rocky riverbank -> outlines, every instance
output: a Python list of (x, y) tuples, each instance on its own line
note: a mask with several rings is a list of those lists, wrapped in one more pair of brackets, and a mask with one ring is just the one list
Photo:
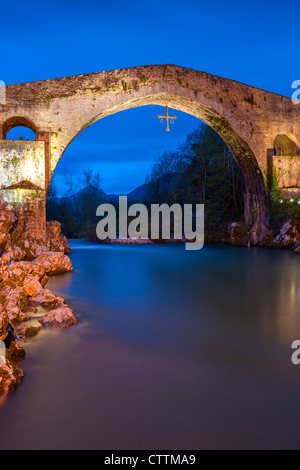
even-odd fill
[[(61, 225), (57, 222), (48, 222), (46, 240), (31, 237), (26, 231), (25, 221), (15, 215), (8, 204), (3, 201), (0, 195), (0, 395), (4, 395), (14, 390), (24, 377), (20, 363), (25, 354), (26, 340), (36, 335), (43, 328), (65, 328), (77, 325), (78, 321), (72, 309), (68, 306), (63, 298), (56, 296), (45, 287), (50, 276), (73, 271), (72, 262), (67, 255), (71, 251), (66, 238), (61, 235)], [(279, 229), (275, 230), (268, 227), (263, 228), (258, 226), (251, 227), (235, 222), (214, 237), (206, 237), (206, 243), (215, 242), (228, 243), (241, 246), (255, 246), (290, 249), (294, 254), (300, 254), (300, 232), (299, 221), (290, 219), (283, 224)], [(12, 324), (18, 339), (11, 340), (5, 351), (5, 361), (3, 357), (3, 341), (6, 341)], [(31, 320), (32, 315), (35, 320), (34, 325)]]
[(229, 226), (228, 235), (223, 241), (238, 246), (256, 246), (270, 248), (288, 249), (295, 254), (300, 254), (300, 234), (299, 221), (297, 220), (289, 219), (277, 230), (267, 227), (260, 231), (240, 223), (233, 223)]
[[(38, 238), (34, 239), (24, 230), (25, 224), (23, 220), (17, 218), (7, 203), (0, 198), (0, 341), (5, 341), (7, 337), (10, 323), (13, 326), (18, 339), (13, 340), (6, 351), (6, 358), (4, 359), (2, 348), (0, 358), (0, 395), (6, 394), (14, 390), (22, 380), (24, 375), (20, 367), (20, 362), (25, 354), (24, 344), (28, 338), (38, 334), (42, 327), (51, 327), (64, 328), (78, 324), (75, 314), (62, 298), (56, 296), (45, 288), (49, 276), (70, 272), (73, 270), (71, 261), (67, 255), (71, 251), (66, 238), (62, 236), (60, 224), (56, 222), (47, 222), (47, 241)], [(37, 326), (32, 326), (30, 320), (33, 313), (38, 322)]]

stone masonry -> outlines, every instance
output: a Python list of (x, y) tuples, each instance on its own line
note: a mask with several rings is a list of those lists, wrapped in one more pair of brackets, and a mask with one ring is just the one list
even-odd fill
[[(232, 152), (244, 175), (246, 188), (245, 200), (246, 211), (245, 216), (246, 222), (264, 223), (266, 216), (266, 199), (265, 180), (269, 168), (270, 154), (275, 155), (275, 142), (280, 135), (280, 155), (285, 153), (291, 158), (290, 149), (299, 148), (300, 136), (300, 106), (293, 104), (291, 99), (262, 90), (237, 82), (198, 71), (171, 65), (152, 65), (97, 73), (8, 86), (6, 90), (6, 104), (0, 106), (0, 189), (26, 180), (47, 191), (54, 171), (65, 150), (80, 132), (98, 120), (115, 113), (128, 109), (151, 104), (171, 107), (193, 115), (208, 124), (221, 136)], [(291, 160), (285, 158), (280, 163), (280, 183), (284, 188), (287, 184), (295, 197), (300, 195), (299, 176), (299, 157)], [(7, 142), (6, 137), (9, 130), (19, 125), (27, 126), (36, 133), (36, 142)]]

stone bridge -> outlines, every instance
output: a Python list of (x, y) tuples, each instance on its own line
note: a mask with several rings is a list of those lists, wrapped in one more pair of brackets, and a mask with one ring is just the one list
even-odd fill
[[(197, 117), (213, 128), (223, 139), (232, 152), (245, 178), (245, 219), (247, 223), (266, 222), (266, 178), (274, 167), (283, 198), (292, 198), (300, 196), (300, 106), (293, 104), (291, 99), (234, 81), (198, 71), (171, 65), (145, 66), (7, 86), (6, 99), (0, 106), (0, 193), (4, 199), (12, 204), (18, 212), (23, 212), (29, 231), (45, 232), (45, 203), (51, 179), (57, 164), (72, 141), (86, 128), (106, 116), (132, 108), (152, 104), (172, 107)], [(7, 133), (16, 126), (26, 126), (36, 134), (36, 141), (6, 141)]]

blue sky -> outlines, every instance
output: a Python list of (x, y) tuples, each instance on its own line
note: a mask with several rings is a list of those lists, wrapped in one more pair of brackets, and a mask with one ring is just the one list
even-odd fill
[[(140, 2), (134, 0), (127, 2), (117, 0), (113, 2), (65, 0), (53, 1), (5, 2), (1, 6), (1, 26), (2, 58), (0, 68), (0, 79), (10, 84), (140, 65), (172, 63), (200, 70), (233, 79), (288, 96), (291, 96), (291, 82), (300, 78), (299, 61), (299, 17), (296, 3), (272, 1), (201, 1), (183, 0)], [(172, 132), (166, 133), (155, 116), (164, 108), (146, 107), (120, 113), (100, 121), (82, 133), (67, 150), (57, 169), (57, 181), (61, 187), (63, 168), (72, 168), (76, 175), (83, 166), (97, 168), (102, 176), (104, 189), (108, 192), (124, 193), (141, 184), (153, 161), (165, 150), (174, 150), (199, 123), (195, 118), (176, 112), (179, 118), (172, 128)]]

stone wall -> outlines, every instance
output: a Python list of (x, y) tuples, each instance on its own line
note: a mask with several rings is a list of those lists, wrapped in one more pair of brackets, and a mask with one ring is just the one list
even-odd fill
[[(0, 140), (4, 140), (9, 130), (18, 125), (25, 125), (34, 131), (39, 145), (42, 141), (45, 146), (46, 190), (57, 164), (72, 141), (85, 129), (98, 120), (116, 113), (141, 106), (151, 105), (168, 106), (197, 117), (209, 125), (221, 136), (232, 152), (244, 176), (246, 189), (246, 221), (258, 220), (262, 223), (266, 222), (267, 204), (264, 177), (268, 169), (268, 149), (273, 149), (275, 140), (279, 151), (286, 141), (293, 142), (292, 149), (300, 145), (300, 106), (296, 106), (290, 98), (281, 96), (221, 77), (169, 64), (129, 68), (43, 81), (6, 86), (6, 105), (0, 105)], [(0, 156), (4, 157), (0, 147)], [(4, 167), (0, 162), (0, 169)]]
[(282, 198), (295, 198), (300, 196), (300, 156), (273, 156), (273, 165), (278, 182), (279, 189), (282, 189)]
[(0, 189), (19, 183), (24, 180), (29, 181), (44, 190), (45, 188), (45, 142), (37, 141), (0, 141), (0, 166), (2, 170), (0, 173)]

